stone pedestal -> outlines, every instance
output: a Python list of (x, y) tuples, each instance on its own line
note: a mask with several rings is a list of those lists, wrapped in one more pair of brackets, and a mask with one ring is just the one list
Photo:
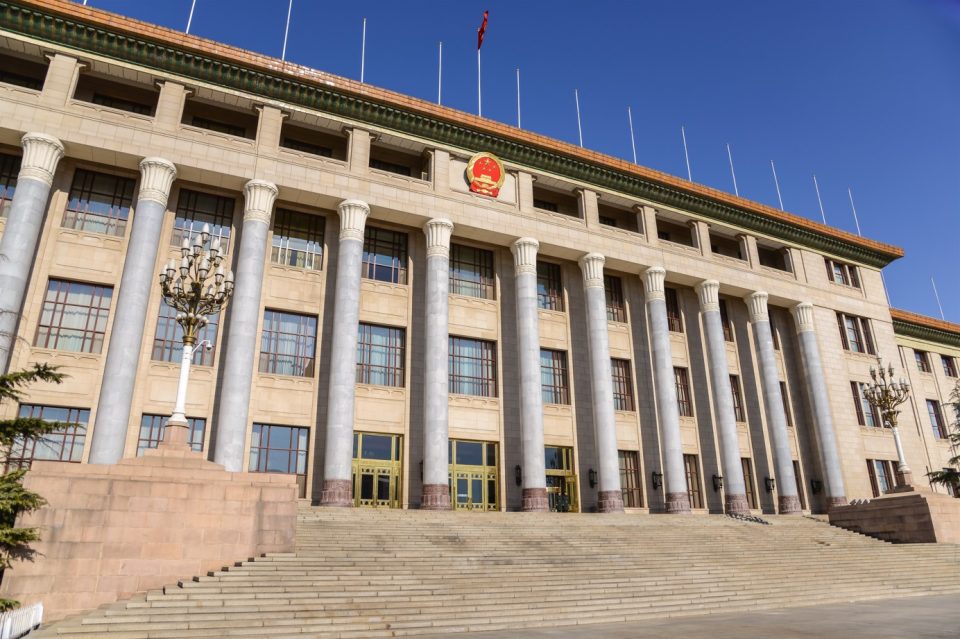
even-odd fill
[(947, 543), (960, 544), (960, 499), (910, 486), (902, 486), (892, 492), (864, 503), (856, 503), (835, 506), (829, 510), (829, 520), (832, 525), (895, 543)]
[(186, 428), (167, 424), (164, 441), (157, 449), (147, 450), (142, 458), (120, 460), (115, 466), (35, 461), (24, 479), (25, 486), (43, 496), (49, 505), (20, 519), (19, 525), (40, 528), (42, 540), (33, 545), (38, 552), (34, 562), (20, 562), (5, 571), (0, 596), (19, 600), (23, 605), (42, 601), (48, 621), (81, 613), (135, 594), (196, 576), (268, 552), (291, 552), (294, 548), (297, 507), (297, 487), (294, 475), (276, 474), (231, 473), (188, 448)]

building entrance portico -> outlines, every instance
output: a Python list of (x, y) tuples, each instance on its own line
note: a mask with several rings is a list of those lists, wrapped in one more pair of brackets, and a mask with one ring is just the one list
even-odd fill
[(402, 486), (402, 436), (396, 435), (355, 432), (353, 448), (353, 494), (354, 506), (361, 507), (401, 508)]

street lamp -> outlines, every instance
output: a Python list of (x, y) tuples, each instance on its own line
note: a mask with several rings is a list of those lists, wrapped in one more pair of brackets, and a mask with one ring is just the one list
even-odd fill
[(912, 474), (906, 462), (898, 428), (899, 406), (907, 400), (910, 392), (910, 386), (902, 377), (899, 382), (894, 381), (894, 370), (891, 364), (885, 369), (881, 358), (878, 357), (878, 366), (870, 368), (870, 373), (873, 383), (866, 386), (864, 396), (881, 417), (882, 422), (892, 430), (898, 458), (898, 466), (897, 471), (903, 485), (912, 486)]
[[(182, 255), (179, 266), (173, 258), (159, 274), (161, 291), (164, 302), (177, 312), (175, 319), (183, 331), (183, 348), (176, 400), (173, 413), (167, 422), (168, 432), (163, 441), (176, 441), (186, 444), (188, 424), (185, 415), (185, 405), (191, 360), (195, 352), (201, 347), (212, 348), (207, 340), (197, 343), (198, 332), (208, 323), (208, 316), (219, 312), (225, 307), (234, 289), (233, 272), (224, 270), (220, 239), (216, 237), (208, 249), (203, 248), (210, 239), (210, 227), (205, 223), (201, 232), (194, 236), (192, 244), (189, 237), (184, 238), (181, 247)], [(169, 426), (178, 427), (179, 434), (169, 431)]]

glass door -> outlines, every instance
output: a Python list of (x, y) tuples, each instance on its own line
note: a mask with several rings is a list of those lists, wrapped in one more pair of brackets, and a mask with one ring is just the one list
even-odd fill
[(482, 442), (462, 440), (449, 440), (449, 479), (451, 487), (451, 500), (456, 510), (498, 510), (498, 446), (496, 442)]
[(548, 502), (551, 511), (560, 512), (578, 512), (577, 485), (573, 462), (573, 449), (569, 447), (559, 447), (545, 446), (546, 481)]
[(369, 433), (354, 433), (353, 468), (353, 490), (355, 506), (401, 508), (402, 437), (398, 435), (384, 435)]

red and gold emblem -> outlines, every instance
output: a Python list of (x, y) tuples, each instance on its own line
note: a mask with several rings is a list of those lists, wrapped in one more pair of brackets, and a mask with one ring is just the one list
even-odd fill
[(505, 178), (505, 172), (502, 162), (493, 154), (486, 152), (476, 153), (469, 161), (466, 170), (466, 177), (471, 191), (476, 193), (493, 197), (497, 197)]

